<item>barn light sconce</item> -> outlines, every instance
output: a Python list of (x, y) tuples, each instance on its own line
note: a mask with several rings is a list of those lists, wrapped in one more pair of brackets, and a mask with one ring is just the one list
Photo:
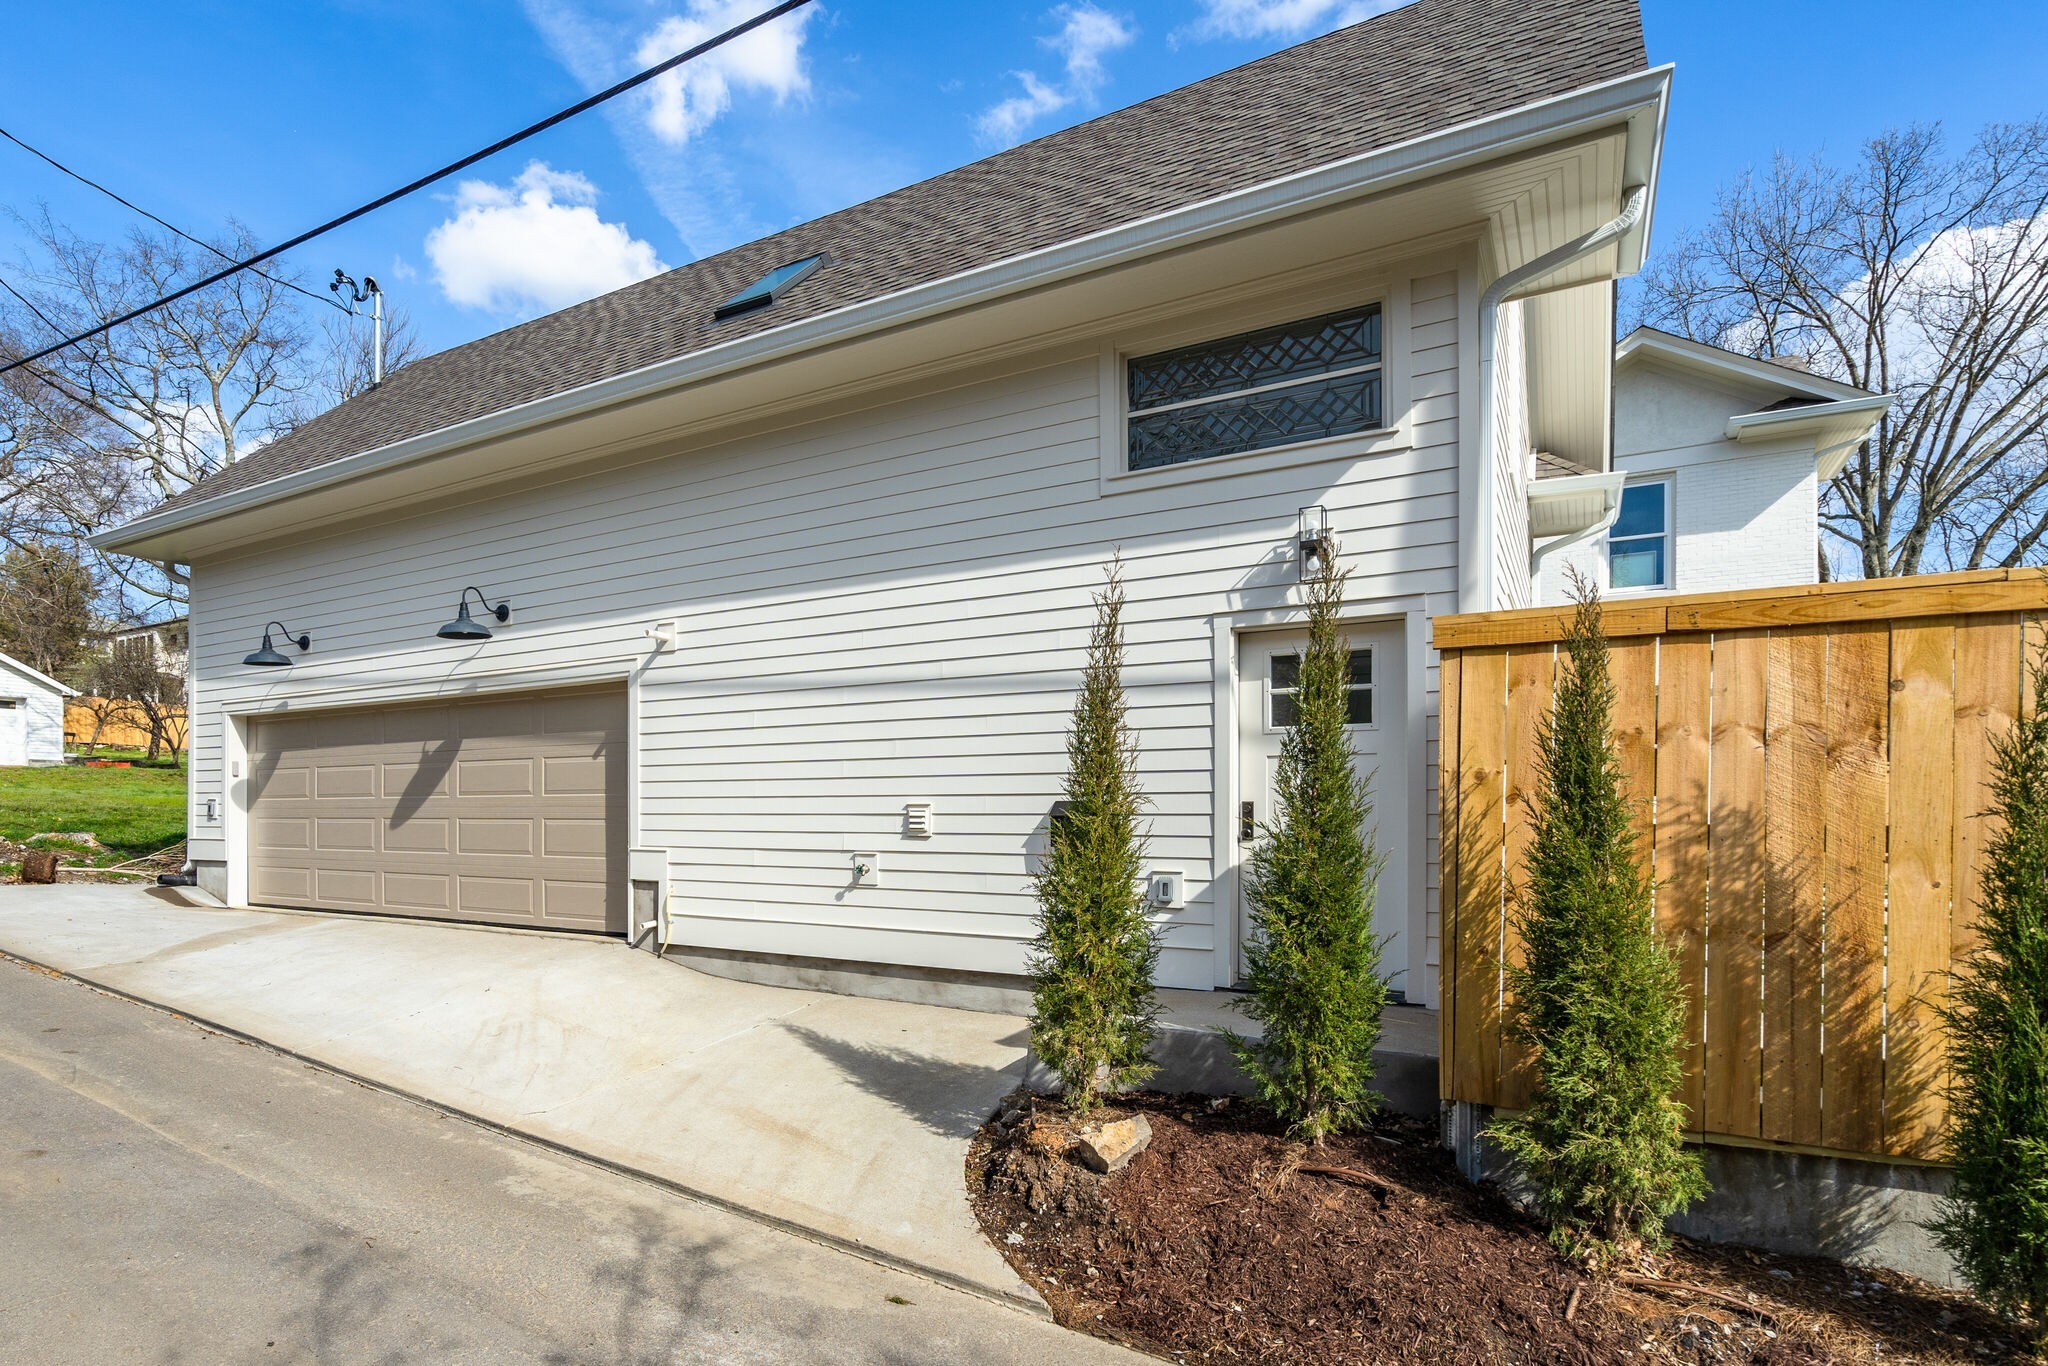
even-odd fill
[(1298, 532), (1298, 568), (1300, 580), (1306, 581), (1315, 573), (1328, 568), (1328, 560), (1334, 548), (1329, 534), (1326, 509), (1319, 505), (1300, 508)]
[(287, 643), (295, 644), (300, 652), (308, 651), (310, 644), (310, 634), (293, 635), (281, 622), (273, 621), (266, 626), (261, 645), (258, 650), (245, 656), (242, 662), (247, 666), (266, 667), (287, 667), (294, 663), (292, 659), (276, 648), (269, 628), (274, 627), (285, 635)]
[(436, 634), (439, 638), (464, 641), (489, 639), (493, 633), (490, 627), (471, 616), (468, 601), (471, 594), (475, 595), (480, 606), (500, 623), (509, 622), (511, 611), (509, 599), (493, 607), (478, 588), (466, 587), (458, 601), (458, 615), (456, 619), (440, 627)]

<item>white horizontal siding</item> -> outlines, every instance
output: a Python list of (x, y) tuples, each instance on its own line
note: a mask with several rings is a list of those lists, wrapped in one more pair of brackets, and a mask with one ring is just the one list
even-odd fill
[[(1185, 871), (1188, 904), (1167, 921), (1163, 981), (1207, 987), (1230, 931), (1215, 924), (1213, 624), (1220, 614), (1273, 610), (1295, 600), (1291, 539), (1300, 506), (1326, 506), (1362, 600), (1456, 593), (1458, 324), (1454, 273), (1417, 281), (1408, 301), (1409, 448), (1362, 457), (1339, 448), (1315, 463), (1246, 462), (1219, 478), (1100, 489), (1100, 399), (1095, 359), (1045, 360), (990, 379), (194, 569), (194, 799), (223, 791), (223, 713), (308, 695), (394, 696), (507, 681), (604, 660), (637, 676), (638, 842), (671, 849), (678, 943), (1006, 973), (1021, 970), (1036, 908), (1028, 882), (1065, 769), (1065, 733), (1106, 557), (1121, 549), (1128, 591), (1128, 675), (1156, 863)], [(479, 646), (434, 639), (468, 583), (513, 601), (513, 621)], [(315, 647), (284, 677), (238, 666), (269, 618), (312, 633)], [(904, 839), (902, 805), (934, 802), (937, 837)], [(649, 660), (645, 630), (659, 619), (679, 622), (679, 646)], [(880, 886), (851, 886), (853, 852), (880, 853)], [(197, 858), (225, 858), (219, 831), (194, 831)]]

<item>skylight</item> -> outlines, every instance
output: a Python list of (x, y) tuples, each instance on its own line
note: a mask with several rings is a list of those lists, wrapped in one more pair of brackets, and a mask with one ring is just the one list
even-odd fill
[(820, 254), (777, 267), (717, 307), (713, 318), (722, 320), (771, 306), (779, 296), (827, 262), (827, 258)]

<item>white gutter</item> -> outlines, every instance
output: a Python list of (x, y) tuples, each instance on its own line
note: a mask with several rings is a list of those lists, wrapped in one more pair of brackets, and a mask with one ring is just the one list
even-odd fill
[(94, 547), (110, 550), (251, 508), (646, 396), (893, 328), (1416, 182), (1615, 125), (1649, 109), (1661, 129), (1671, 72), (1668, 65), (1558, 96), (1086, 236), (651, 365), (186, 506), (146, 516), (88, 538)]
[(1477, 342), (1479, 374), (1477, 402), (1480, 421), (1477, 538), (1473, 548), (1479, 560), (1478, 602), (1460, 610), (1490, 611), (1494, 609), (1495, 491), (1498, 475), (1495, 453), (1494, 360), (1499, 307), (1518, 291), (1624, 236), (1643, 216), (1650, 198), (1647, 184), (1628, 187), (1622, 210), (1616, 217), (1576, 239), (1502, 275), (1490, 285), (1480, 298)]

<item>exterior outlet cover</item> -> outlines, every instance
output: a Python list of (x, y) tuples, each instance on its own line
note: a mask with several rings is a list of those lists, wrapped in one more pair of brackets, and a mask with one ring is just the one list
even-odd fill
[(909, 838), (928, 839), (934, 835), (932, 803), (910, 803), (905, 806), (904, 834)]
[(1156, 871), (1149, 873), (1147, 899), (1155, 908), (1178, 909), (1184, 906), (1184, 875), (1180, 870)]
[(854, 869), (854, 885), (862, 887), (879, 887), (879, 856), (875, 852), (855, 853), (852, 857)]

